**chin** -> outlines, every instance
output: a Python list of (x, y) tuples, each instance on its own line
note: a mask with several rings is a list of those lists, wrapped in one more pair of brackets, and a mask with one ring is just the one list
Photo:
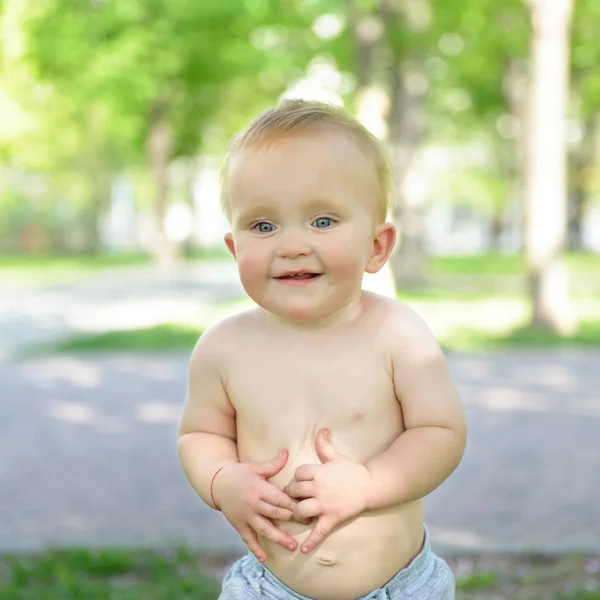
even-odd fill
[(300, 323), (304, 323), (312, 321), (319, 319), (322, 315), (315, 314), (315, 312), (308, 309), (301, 308), (293, 309), (293, 308), (282, 311), (278, 311), (277, 313), (279, 317), (287, 320), (296, 322)]

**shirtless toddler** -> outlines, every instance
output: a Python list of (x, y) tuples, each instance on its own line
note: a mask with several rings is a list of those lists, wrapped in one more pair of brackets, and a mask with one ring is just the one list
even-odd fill
[(440, 347), (423, 321), (403, 303), (361, 290), (364, 273), (377, 273), (387, 261), (396, 241), (395, 227), (386, 220), (392, 196), (389, 169), (378, 141), (364, 127), (337, 108), (314, 102), (288, 101), (262, 115), (233, 141), (222, 171), (222, 203), (232, 229), (224, 241), (237, 262), (241, 283), (257, 306), (213, 325), (200, 338), (191, 356), (187, 396), (180, 425), (178, 448), (183, 468), (194, 490), (209, 506), (221, 510), (251, 552), (234, 564), (224, 579), (221, 600), (296, 599), (336, 600), (371, 599), (451, 600), (454, 596), (454, 580), (449, 566), (432, 552), (423, 516), (423, 498), (440, 485), (457, 467), (465, 450), (466, 428), (463, 408)]

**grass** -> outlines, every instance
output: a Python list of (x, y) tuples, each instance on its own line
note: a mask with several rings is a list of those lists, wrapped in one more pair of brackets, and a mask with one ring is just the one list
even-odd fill
[(112, 331), (95, 335), (70, 338), (44, 350), (67, 353), (117, 351), (132, 352), (191, 351), (202, 332), (200, 328), (176, 324), (162, 324), (152, 327), (129, 331)]
[(0, 557), (0, 600), (198, 600), (217, 600), (220, 585), (217, 579), (203, 571), (211, 560), (183, 549), (171, 551), (145, 551), (72, 549), (63, 551), (48, 551), (40, 555)]
[(600, 561), (598, 557), (562, 556), (510, 555), (512, 556), (501, 556), (460, 557), (449, 561), (455, 573), (457, 582), (457, 600), (494, 600), (498, 599), (525, 600), (600, 600)]
[[(481, 254), (470, 256), (453, 256), (433, 257), (430, 262), (432, 275), (517, 275), (525, 273), (525, 259), (519, 255)], [(566, 254), (565, 259), (567, 267), (574, 272), (581, 272), (600, 271), (600, 255), (594, 254)]]
[[(185, 548), (163, 550), (91, 549), (51, 550), (33, 555), (0, 555), (0, 600), (217, 600), (220, 588), (219, 578), (234, 559), (198, 553)], [(457, 600), (491, 600), (501, 598), (510, 598), (516, 600), (600, 600), (600, 587), (598, 579), (599, 559), (578, 556), (548, 557), (510, 556), (487, 557), (460, 557), (449, 560), (457, 578)]]

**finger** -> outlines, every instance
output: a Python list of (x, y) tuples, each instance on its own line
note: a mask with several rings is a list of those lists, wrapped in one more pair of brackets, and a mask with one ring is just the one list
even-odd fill
[(320, 465), (307, 464), (299, 467), (295, 470), (294, 476), (294, 480), (299, 481), (309, 481), (314, 479), (317, 471)]
[(287, 535), (265, 518), (260, 516), (257, 516), (252, 525), (257, 535), (281, 546), (289, 550), (295, 550), (297, 546), (296, 541), (291, 536)]
[(260, 489), (260, 499), (273, 505), (292, 511), (297, 503), (297, 502), (288, 495), (286, 489), (281, 490), (272, 484), (268, 483)]
[(318, 456), (324, 464), (325, 463), (336, 458), (338, 454), (333, 446), (331, 442), (331, 435), (329, 429), (321, 429), (317, 435), (315, 442), (315, 446)]
[(294, 514), (293, 510), (285, 509), (262, 500), (260, 500), (256, 508), (256, 512), (263, 516), (276, 520), (285, 521), (290, 521), (294, 520)]
[(318, 516), (322, 513), (321, 507), (318, 501), (314, 498), (311, 498), (298, 503), (293, 512), (295, 520), (302, 521)]
[(301, 551), (306, 554), (310, 552), (324, 540), (331, 532), (335, 526), (335, 522), (333, 519), (322, 516), (318, 520), (311, 533), (304, 543), (302, 544)]
[(286, 463), (288, 458), (288, 451), (282, 448), (275, 457), (271, 459), (258, 464), (258, 468), (257, 472), (262, 476), (266, 478), (270, 478), (279, 473)]
[(255, 531), (252, 528), (248, 527), (247, 528), (239, 529), (238, 531), (242, 540), (248, 548), (256, 557), (260, 562), (265, 562), (267, 557), (259, 542)]
[(316, 486), (314, 481), (308, 481), (296, 482), (294, 481), (287, 486), (287, 494), (292, 498), (314, 498), (316, 491)]

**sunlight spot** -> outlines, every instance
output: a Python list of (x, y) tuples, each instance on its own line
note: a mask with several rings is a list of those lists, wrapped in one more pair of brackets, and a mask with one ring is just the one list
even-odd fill
[(458, 547), (466, 549), (479, 549), (488, 547), (492, 547), (490, 541), (483, 538), (469, 531), (453, 529), (435, 528), (432, 532), (432, 536), (435, 537), (435, 542), (453, 547)]
[(455, 56), (461, 53), (465, 45), (462, 37), (457, 34), (453, 33), (447, 33), (442, 35), (438, 42), (438, 46), (441, 52), (449, 56)]
[(119, 434), (125, 433), (127, 431), (127, 427), (124, 422), (118, 419), (114, 418), (104, 418), (97, 424), (97, 428), (101, 433), (114, 435)]
[(42, 362), (34, 361), (24, 366), (25, 375), (31, 380), (36, 382), (43, 389), (47, 389), (49, 383), (59, 381), (70, 383), (80, 387), (89, 388), (98, 388), (102, 380), (101, 370), (82, 361), (76, 359), (66, 358), (61, 358)]
[(491, 364), (483, 360), (473, 359), (471, 360), (465, 360), (459, 365), (460, 367), (461, 375), (468, 378), (473, 381), (482, 381), (486, 382), (490, 380), (492, 373)]
[(317, 36), (323, 39), (332, 39), (337, 37), (341, 34), (344, 24), (342, 19), (339, 15), (331, 14), (323, 14), (317, 18), (313, 25), (313, 30)]
[(576, 382), (572, 369), (564, 365), (552, 365), (544, 369), (534, 370), (530, 367), (517, 368), (515, 371), (515, 378), (519, 383), (528, 384), (534, 384), (554, 389), (558, 388), (562, 391), (569, 391), (574, 387)]
[(510, 388), (494, 388), (483, 394), (481, 404), (486, 408), (497, 411), (510, 411), (537, 412), (548, 411), (547, 403), (542, 399), (531, 394), (527, 394)]
[(89, 406), (83, 403), (77, 402), (54, 401), (49, 408), (49, 415), (53, 418), (72, 423), (89, 423), (94, 420), (97, 416), (96, 412)]
[(141, 405), (137, 412), (137, 418), (142, 421), (149, 422), (154, 422), (173, 423), (178, 422), (180, 415), (180, 407), (161, 402), (149, 402)]
[(82, 531), (86, 531), (90, 529), (88, 524), (85, 519), (82, 515), (72, 514), (64, 515), (60, 520), (61, 526), (71, 530)]

